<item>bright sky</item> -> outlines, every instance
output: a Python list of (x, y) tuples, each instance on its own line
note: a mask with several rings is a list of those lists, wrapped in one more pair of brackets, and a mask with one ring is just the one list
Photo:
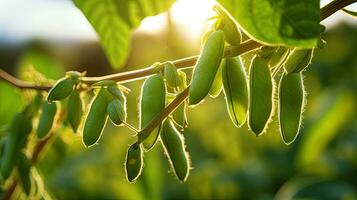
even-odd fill
[[(75, 8), (70, 0), (0, 0), (0, 42), (7, 42), (11, 41), (20, 42), (35, 38), (39, 38), (53, 40), (96, 40), (96, 34), (79, 10)], [(179, 0), (172, 6), (172, 14), (174, 22), (184, 26), (186, 30), (191, 32), (191, 35), (196, 36), (200, 31), (204, 24), (205, 19), (213, 15), (211, 7), (215, 0)], [(154, 32), (158, 30), (164, 25), (166, 20), (164, 14), (159, 16), (151, 17), (144, 20), (140, 27), (140, 31)], [(331, 19), (326, 20), (324, 24), (330, 26), (342, 20), (357, 24), (357, 20), (343, 13), (339, 12)], [(321, 5), (325, 5), (328, 0), (323, 0)], [(357, 5), (354, 5), (354, 9), (356, 10)]]

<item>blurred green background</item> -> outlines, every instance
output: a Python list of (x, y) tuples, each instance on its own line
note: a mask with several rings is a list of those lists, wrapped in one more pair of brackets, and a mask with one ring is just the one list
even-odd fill
[[(132, 132), (123, 127), (115, 127), (108, 123), (99, 145), (89, 149), (85, 149), (78, 134), (74, 134), (68, 127), (63, 126), (56, 134), (55, 138), (45, 151), (36, 167), (38, 174), (37, 181), (43, 184), (44, 189), (42, 193), (45, 199), (236, 199), (357, 199), (357, 59), (356, 55), (357, 39), (357, 25), (341, 23), (330, 28), (323, 36), (327, 43), (324, 49), (317, 50), (311, 66), (304, 72), (307, 101), (304, 113), (303, 125), (296, 141), (291, 146), (285, 146), (280, 138), (276, 116), (270, 124), (267, 132), (260, 137), (256, 137), (246, 126), (236, 129), (227, 114), (223, 93), (216, 99), (207, 98), (204, 103), (188, 112), (189, 125), (185, 132), (186, 148), (191, 157), (192, 169), (186, 183), (182, 184), (178, 182), (170, 171), (168, 162), (159, 144), (143, 158), (145, 162), (143, 173), (135, 184), (131, 184), (126, 181), (124, 171), (124, 161), (127, 147), (135, 140)], [(113, 73), (97, 41), (54, 41), (38, 38), (19, 43), (12, 43), (0, 39), (0, 68), (26, 80), (36, 81), (42, 77), (32, 75), (34, 69), (52, 79), (60, 78), (68, 70), (87, 71), (88, 75), (95, 76)], [(200, 46), (199, 38), (190, 37), (179, 24), (173, 23), (167, 16), (168, 24), (154, 34), (139, 30), (133, 35), (130, 56), (122, 72), (145, 67), (157, 61), (171, 60), (197, 54)], [(20, 110), (28, 99), (17, 89), (0, 80), (0, 119), (1, 135), (15, 113)], [(138, 126), (137, 104), (142, 80), (134, 83), (124, 84), (132, 90), (128, 96), (128, 119), (131, 124)]]

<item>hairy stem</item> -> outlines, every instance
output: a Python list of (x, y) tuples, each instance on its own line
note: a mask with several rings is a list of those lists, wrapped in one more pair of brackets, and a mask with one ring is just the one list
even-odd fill
[[(83, 76), (82, 81), (86, 83), (92, 83), (97, 82), (103, 80), (113, 80), (122, 83), (130, 82), (146, 78), (146, 77), (151, 75), (157, 73), (155, 66), (150, 66), (143, 69), (131, 71), (109, 75), (98, 77), (84, 77)], [(225, 56), (229, 57), (230, 56), (236, 56), (243, 52), (244, 52), (248, 49), (249, 50), (257, 48), (263, 45), (253, 40), (249, 40), (239, 45), (241, 46), (234, 46), (226, 48), (225, 52)], [(174, 64), (178, 69), (189, 68), (195, 65), (196, 62), (199, 56), (197, 55), (195, 56), (189, 57), (172, 61)]]
[[(105, 80), (113, 80), (117, 82), (123, 83), (130, 82), (145, 78), (153, 74), (157, 73), (155, 66), (150, 66), (145, 68), (126, 72), (97, 77), (82, 77), (81, 81), (85, 83), (90, 84), (100, 81)], [(4, 71), (4, 70), (0, 69), (0, 78), (21, 89), (26, 89), (43, 90), (47, 91), (53, 86), (49, 85), (41, 86), (43, 85), (35, 85), (31, 83), (20, 80), (16, 78)], [(253, 40), (249, 40), (239, 45), (241, 46), (228, 47), (225, 52), (225, 56), (234, 56), (238, 55), (242, 52), (244, 52), (248, 49), (255, 49), (263, 45)], [(172, 61), (178, 69), (189, 68), (195, 65), (198, 58), (198, 55), (189, 57)]]

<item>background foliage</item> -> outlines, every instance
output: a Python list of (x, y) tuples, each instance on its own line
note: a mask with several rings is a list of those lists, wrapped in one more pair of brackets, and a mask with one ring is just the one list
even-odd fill
[[(49, 192), (49, 196), (58, 199), (214, 199), (272, 199), (276, 197), (280, 199), (299, 198), (330, 199), (357, 199), (357, 115), (355, 111), (357, 103), (357, 61), (355, 54), (357, 28), (349, 25), (341, 24), (328, 31), (323, 38), (328, 42), (324, 49), (317, 51), (313, 63), (305, 73), (305, 81), (308, 103), (304, 113), (303, 127), (297, 141), (287, 148), (281, 140), (278, 130), (277, 118), (270, 126), (268, 132), (258, 138), (245, 127), (236, 130), (228, 117), (222, 93), (218, 99), (208, 99), (199, 107), (190, 110), (188, 114), (190, 124), (186, 131), (187, 149), (191, 155), (193, 169), (189, 178), (185, 184), (181, 184), (174, 179), (162, 150), (158, 144), (152, 151), (145, 155), (145, 167), (142, 175), (135, 184), (129, 184), (125, 179), (123, 164), (127, 146), (135, 140), (126, 128), (116, 128), (109, 124), (106, 128), (100, 144), (87, 150), (83, 147), (80, 136), (73, 134), (69, 128), (62, 127), (48, 150), (37, 166), (38, 172), (44, 181), (44, 188)], [(98, 44), (82, 44), (78, 47), (66, 46), (66, 51), (82, 53), (64, 56), (58, 53), (61, 47), (40, 41), (34, 41), (19, 48), (0, 45), (0, 64), (26, 80), (36, 81), (32, 68), (54, 79), (62, 76), (65, 70), (80, 70), (87, 69), (89, 74), (107, 74), (112, 72)], [(181, 48), (178, 44), (187, 44), (185, 37), (174, 32), (176, 27), (169, 26), (157, 35), (136, 34), (133, 38), (133, 49), (123, 70), (132, 70), (134, 66), (146, 66), (156, 61), (179, 58), (197, 53), (199, 46), (191, 43)], [(26, 93), (23, 97), (18, 90), (0, 80), (0, 125), (3, 130), (16, 112), (20, 110), (26, 100)], [(137, 99), (142, 81), (126, 85), (133, 90), (128, 96), (129, 122), (137, 125)], [(159, 48), (163, 46), (175, 46), (175, 48)], [(80, 66), (69, 68), (64, 66)], [(9, 51), (15, 53), (9, 56)]]

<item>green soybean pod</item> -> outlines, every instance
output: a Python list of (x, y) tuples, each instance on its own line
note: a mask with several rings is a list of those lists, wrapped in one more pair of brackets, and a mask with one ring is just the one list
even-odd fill
[(289, 56), (284, 65), (284, 68), (287, 73), (298, 73), (304, 70), (311, 62), (313, 54), (313, 50), (311, 49), (293, 49), (289, 55)]
[(161, 137), (162, 144), (167, 155), (169, 159), (170, 164), (176, 176), (180, 181), (185, 182), (189, 174), (189, 167), (190, 169), (189, 158), (187, 152), (185, 151), (184, 140), (183, 136), (178, 131), (170, 120), (165, 120), (161, 134), (160, 133)]
[(281, 78), (279, 85), (279, 118), (280, 130), (282, 138), (285, 144), (289, 145), (295, 140), (298, 134), (301, 123), (301, 119), (304, 101), (304, 89), (302, 77), (301, 73), (296, 73), (288, 74), (284, 73)]
[(47, 101), (49, 102), (56, 101), (64, 99), (70, 95), (74, 88), (75, 84), (75, 80), (72, 78), (68, 77), (64, 77), (56, 82), (49, 92), (47, 97)]
[(188, 123), (187, 119), (186, 110), (187, 106), (187, 102), (185, 101), (183, 101), (176, 109), (172, 114), (172, 116), (175, 122), (180, 126), (182, 132), (183, 131), (185, 127), (186, 128)]
[(166, 62), (162, 65), (164, 65), (164, 75), (167, 85), (173, 88), (174, 88), (178, 87), (181, 83), (181, 77), (180, 77), (177, 69), (173, 63), (171, 62)]
[(31, 188), (31, 179), (30, 175), (31, 171), (31, 162), (29, 158), (23, 153), (20, 153), (18, 164), (17, 169), (18, 167), (18, 172), (21, 185), (23, 190), (27, 196), (30, 194)]
[(1, 174), (4, 179), (8, 178), (12, 171), (12, 170), (16, 163), (16, 159), (17, 159), (21, 150), (26, 143), (25, 143), (29, 134), (31, 133), (32, 127), (32, 123), (30, 119), (23, 113), (17, 113), (13, 119), (9, 129), (9, 134), (8, 134), (3, 153), (1, 163), (0, 162), (1, 168)]
[(201, 38), (201, 46), (203, 46), (206, 42), (208, 38), (215, 30), (207, 30), (209, 31), (205, 32)]
[(109, 117), (113, 124), (117, 125), (118, 126), (122, 124), (122, 123), (126, 121), (126, 112), (125, 108), (123, 104), (120, 100), (116, 99), (114, 99), (108, 104), (107, 111)]
[(225, 59), (222, 59), (220, 66), (218, 69), (211, 87), (209, 91), (209, 95), (213, 98), (219, 97), (218, 96), (222, 89), (223, 85), (222, 74), (222, 70), (223, 66), (225, 63)]
[(269, 64), (270, 68), (276, 67), (282, 65), (288, 56), (290, 51), (289, 50), (288, 48), (284, 47), (279, 47), (274, 53), (270, 59)]
[[(142, 129), (151, 122), (152, 119), (157, 115), (165, 108), (166, 102), (166, 87), (163, 79), (161, 75), (154, 75), (145, 80), (142, 88), (140, 104), (140, 128)], [(161, 127), (161, 125), (157, 126), (152, 132), (148, 133), (143, 133), (139, 136), (143, 139), (143, 146), (146, 151), (150, 150), (155, 144), (158, 138)]]
[(143, 155), (142, 150), (139, 144), (137, 143), (133, 143), (129, 148), (126, 155), (125, 166), (126, 171), (125, 169), (127, 179), (129, 182), (133, 182), (138, 178), (141, 173), (143, 166)]
[(265, 129), (271, 117), (273, 109), (273, 84), (267, 60), (256, 55), (251, 61), (250, 70), (250, 75), (249, 84), (250, 88), (249, 95), (249, 107), (248, 124), (250, 128), (257, 136), (261, 134)]
[(203, 48), (199, 57), (196, 65), (193, 72), (192, 81), (189, 90), (189, 105), (196, 105), (204, 99), (208, 93), (211, 87), (220, 64), (223, 56), (224, 46), (224, 35), (223, 31), (219, 30), (213, 32), (208, 38)]
[(248, 107), (248, 88), (247, 77), (240, 57), (236, 57), (232, 58), (227, 58), (224, 65), (222, 70), (224, 91), (227, 107), (228, 112), (232, 121), (236, 127), (240, 127), (245, 123), (247, 115)]
[(76, 133), (81, 122), (81, 121), (83, 114), (83, 106), (79, 91), (75, 90), (76, 91), (73, 91), (68, 100), (67, 105), (68, 110), (67, 113), (67, 118), (71, 126), (72, 130)]
[(184, 90), (185, 88), (186, 90), (187, 84), (187, 78), (186, 73), (182, 71), (178, 71), (179, 77), (180, 75), (181, 83), (178, 88), (178, 89), (180, 92)]
[(235, 46), (239, 45), (241, 43), (242, 37), (241, 33), (235, 20), (229, 13), (228, 11), (227, 11), (222, 7), (218, 5), (217, 4), (214, 8), (218, 13), (221, 17), (222, 19), (223, 28), (222, 29), (224, 32), (226, 37), (225, 37), (227, 42), (232, 45)]
[(89, 147), (95, 144), (100, 138), (108, 118), (107, 111), (107, 106), (109, 101), (108, 99), (108, 95), (106, 89), (100, 89), (96, 96), (93, 99), (90, 105), (90, 108), (88, 113), (86, 117), (83, 132), (83, 142), (86, 147)]
[(45, 137), (51, 130), (53, 126), (57, 110), (57, 106), (55, 102), (52, 103), (44, 102), (42, 106), (41, 113), (38, 124), (36, 133), (38, 138), (41, 139)]
[(109, 86), (107, 89), (109, 93), (115, 97), (117, 99), (121, 101), (124, 105), (126, 104), (126, 100), (125, 96), (121, 90), (116, 86)]

